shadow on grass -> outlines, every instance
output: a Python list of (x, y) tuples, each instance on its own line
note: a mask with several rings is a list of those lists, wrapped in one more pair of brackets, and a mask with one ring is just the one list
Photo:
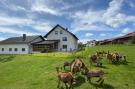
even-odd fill
[(104, 65), (100, 66), (94, 65), (92, 66), (101, 68), (105, 69), (107, 69), (109, 68)]
[(126, 61), (123, 61), (119, 62), (114, 62), (113, 65), (128, 65), (129, 63), (133, 63), (131, 62)]
[(95, 87), (95, 89), (101, 88), (102, 89), (114, 89), (114, 87), (112, 85), (104, 83), (103, 84), (102, 86), (96, 83), (91, 83), (93, 82), (89, 83), (94, 86), (92, 87)]
[(131, 63), (133, 62), (123, 61), (119, 63), (123, 65), (129, 65), (127, 64)]
[(2, 63), (11, 61), (16, 57), (12, 55), (13, 56), (9, 56), (1, 58), (0, 57), (0, 62), (2, 62)]
[(84, 82), (85, 84), (85, 78), (81, 76), (78, 76), (76, 79), (76, 84), (73, 85), (73, 87), (78, 87), (82, 85)]
[(38, 85), (40, 83), (33, 83), (30, 85)]
[(104, 69), (108, 69), (108, 67), (107, 67), (103, 65), (101, 66), (97, 66)]

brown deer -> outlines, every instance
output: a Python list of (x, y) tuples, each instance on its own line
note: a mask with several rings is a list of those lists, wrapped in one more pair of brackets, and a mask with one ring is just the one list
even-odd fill
[(89, 57), (89, 61), (92, 65), (92, 63), (96, 63), (98, 67), (99, 66), (102, 66), (102, 64), (99, 60), (99, 57), (98, 56), (94, 54), (95, 55), (89, 55), (88, 59)]
[(82, 60), (81, 59), (77, 59), (72, 63), (71, 68), (71, 72), (74, 74), (81, 71), (82, 67), (83, 69), (85, 65), (84, 64)]
[(108, 61), (109, 59), (109, 63), (118, 62), (119, 63), (122, 59), (123, 57), (124, 61), (126, 61), (126, 56), (124, 55), (125, 56), (118, 54), (120, 53), (115, 52), (117, 53), (110, 53), (108, 50), (107, 57)]
[[(75, 59), (70, 62), (64, 62), (63, 69), (64, 67), (64, 71), (66, 66), (70, 66), (71, 67), (72, 63), (76, 60)], [(71, 68), (70, 68), (70, 69), (71, 69)]]
[[(57, 85), (58, 89), (61, 82), (62, 81), (65, 85), (67, 89), (68, 89), (72, 88), (73, 89), (73, 87), (72, 84), (73, 86), (74, 77), (72, 73), (70, 72), (61, 72), (59, 71), (59, 67), (56, 67), (58, 80), (58, 87)], [(69, 88), (68, 88), (67, 83), (69, 84)]]
[(98, 77), (99, 79), (99, 80), (95, 82), (100, 82), (100, 85), (102, 85), (104, 81), (103, 77), (104, 75), (104, 71), (100, 70), (89, 70), (86, 66), (85, 68), (82, 72), (83, 75), (86, 75), (87, 79), (87, 81), (91, 82), (90, 78), (91, 79), (93, 77)]
[(114, 54), (109, 52), (108, 50), (107, 56), (106, 56), (109, 61), (109, 63), (112, 63), (114, 60)]

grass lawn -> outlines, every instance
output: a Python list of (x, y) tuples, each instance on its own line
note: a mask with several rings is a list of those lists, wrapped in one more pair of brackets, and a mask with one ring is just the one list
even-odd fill
[[(57, 89), (57, 82), (56, 71), (55, 67), (59, 65), (63, 65), (63, 62), (66, 61), (70, 61), (73, 59), (73, 54), (69, 53), (48, 53), (46, 54), (42, 54), (22, 55), (0, 55), (0, 89)], [(85, 51), (76, 53), (75, 55), (81, 55), (86, 58), (83, 59), (83, 60), (88, 67), (93, 69), (97, 69), (100, 67), (96, 67), (94, 64), (92, 65), (89, 64), (87, 57), (88, 54), (92, 54), (96, 52), (96, 51), (100, 51), (105, 50), (105, 51), (109, 50), (113, 52), (115, 52), (116, 51), (126, 55), (127, 57), (127, 63), (123, 63), (119, 65), (109, 64), (108, 65), (108, 60), (105, 58), (102, 59), (103, 65), (103, 67), (101, 69), (105, 71), (105, 74), (106, 72), (104, 79), (105, 80), (103, 85), (102, 87), (98, 85), (95, 81), (99, 79), (93, 77), (92, 82), (90, 85), (85, 79), (85, 77), (79, 74), (77, 75), (79, 76), (81, 80), (78, 80), (80, 84), (79, 85), (74, 87), (74, 89), (135, 89), (135, 45), (129, 46), (119, 45), (115, 45), (117, 46), (100, 46), (88, 48), (85, 49)], [(61, 83), (61, 86), (62, 84), (65, 88), (64, 84)]]

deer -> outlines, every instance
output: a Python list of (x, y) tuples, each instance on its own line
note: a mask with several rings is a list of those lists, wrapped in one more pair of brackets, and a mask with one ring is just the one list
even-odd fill
[[(73, 89), (74, 76), (73, 76), (72, 72), (63, 72), (59, 71), (59, 68), (61, 67), (56, 67), (57, 72), (58, 82), (57, 88), (59, 88), (61, 82), (63, 82), (65, 85), (67, 89), (71, 89), (72, 88)], [(68, 88), (67, 84), (68, 82), (69, 86)]]

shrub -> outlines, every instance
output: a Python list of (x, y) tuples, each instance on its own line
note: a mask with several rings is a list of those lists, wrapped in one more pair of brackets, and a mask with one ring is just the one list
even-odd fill
[(49, 50), (45, 48), (40, 52), (43, 53), (47, 53)]
[(131, 40), (131, 43), (134, 44), (135, 44), (135, 36), (133, 36)]

